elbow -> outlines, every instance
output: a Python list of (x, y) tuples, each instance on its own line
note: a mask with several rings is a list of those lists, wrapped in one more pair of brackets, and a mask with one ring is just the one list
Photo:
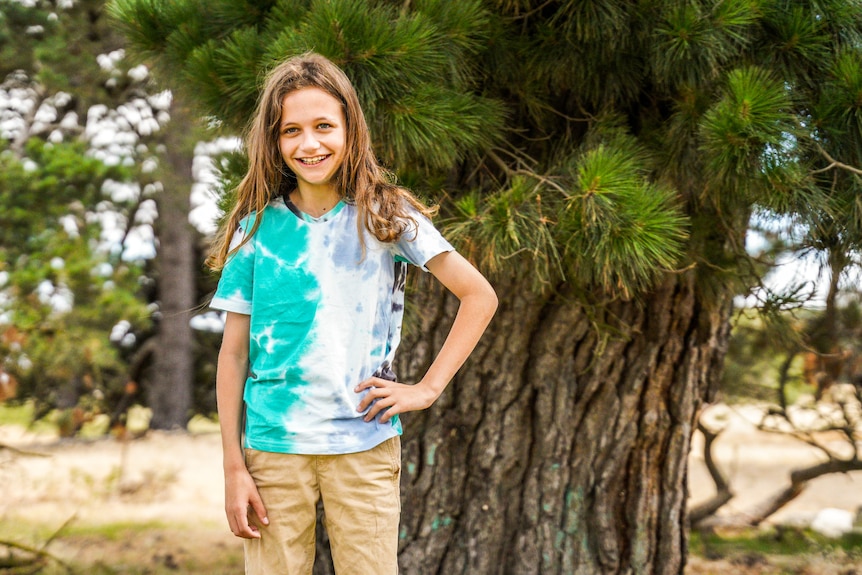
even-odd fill
[(489, 285), (490, 294), (489, 297), (489, 303), (492, 317), (498, 308), (499, 304), (499, 300), (497, 296), (496, 291)]
[(482, 295), (483, 307), (488, 323), (492, 319), (498, 308), (499, 302), (497, 295), (490, 283), (486, 283), (486, 285)]
[(498, 299), (496, 293), (489, 283), (485, 281), (477, 285), (468, 293), (459, 298), (460, 299), (462, 311), (471, 318), (471, 322), (475, 325), (487, 326), (493, 317), (498, 307)]

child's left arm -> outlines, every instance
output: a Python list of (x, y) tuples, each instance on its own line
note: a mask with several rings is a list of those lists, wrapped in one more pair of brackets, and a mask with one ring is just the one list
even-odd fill
[(413, 386), (374, 377), (361, 382), (355, 389), (356, 393), (370, 389), (358, 406), (358, 411), (362, 412), (377, 399), (365, 417), (365, 421), (371, 421), (381, 410), (386, 409), (379, 421), (386, 422), (395, 414), (424, 409), (430, 406), (440, 395), (473, 350), (489, 323), (497, 307), (497, 298), (494, 290), (482, 274), (456, 251), (440, 253), (426, 263), (427, 269), (460, 300), (460, 305), (451, 329), (437, 356), (422, 379)]

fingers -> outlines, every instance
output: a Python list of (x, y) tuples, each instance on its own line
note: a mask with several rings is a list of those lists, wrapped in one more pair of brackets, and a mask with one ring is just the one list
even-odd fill
[(269, 525), (269, 522), (264, 504), (257, 491), (256, 490), (251, 499), (250, 504), (251, 509), (257, 517), (261, 524), (265, 526)]
[(261, 538), (260, 529), (255, 524), (252, 516), (256, 515), (257, 520), (264, 525), (269, 525), (269, 520), (265, 515), (261, 517), (261, 512), (251, 507), (244, 512), (237, 511), (229, 520), (229, 524), (234, 535), (241, 538), (250, 539)]
[(248, 473), (244, 472), (238, 475), (226, 476), (226, 514), (231, 531), (238, 537), (249, 539), (261, 537), (259, 526), (268, 526), (269, 522), (264, 504), (257, 489)]
[(257, 527), (249, 521), (249, 515), (248, 508), (244, 509), (235, 508), (228, 512), (228, 520), (230, 528), (233, 534), (238, 537), (248, 539), (260, 538), (261, 536)]
[(371, 377), (365, 380), (364, 380), (357, 385), (354, 389), (355, 393), (359, 393), (367, 389), (383, 388), (390, 384), (395, 383), (389, 380), (384, 379), (376, 377)]
[(357, 411), (361, 412), (366, 410), (374, 401), (389, 394), (386, 389), (392, 382), (378, 378), (374, 377), (362, 381), (354, 390), (358, 394), (365, 390), (370, 390), (362, 399), (357, 407)]
[(363, 419), (367, 422), (372, 421), (381, 411), (386, 410), (380, 418), (380, 423), (385, 423), (398, 412), (394, 410), (396, 401), (390, 397), (385, 397), (387, 398), (380, 399), (373, 404)]
[(357, 408), (358, 413), (368, 411), (363, 419), (368, 423), (380, 414), (380, 422), (385, 423), (397, 414), (426, 408), (431, 405), (437, 396), (420, 385), (409, 385), (379, 378), (373, 377), (362, 381), (354, 390), (358, 393), (367, 389), (366, 394), (361, 400)]

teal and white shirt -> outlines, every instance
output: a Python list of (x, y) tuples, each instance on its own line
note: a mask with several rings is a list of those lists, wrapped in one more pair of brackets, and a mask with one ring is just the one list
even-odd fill
[[(341, 454), (367, 450), (402, 432), (397, 415), (383, 425), (377, 419), (367, 423), (356, 409), (363, 396), (352, 391), (359, 382), (373, 375), (395, 380), (391, 365), (400, 340), (407, 261), (423, 269), (430, 258), (453, 249), (424, 215), (411, 214), (416, 221), (397, 243), (381, 243), (364, 229), (365, 257), (359, 240), (356, 206), (343, 201), (322, 217), (313, 218), (277, 197), (265, 208), (258, 231), (225, 264), (211, 308), (250, 315), (249, 375), (243, 392), (246, 406), (245, 447), (257, 450), (299, 454)], [(243, 221), (232, 242), (237, 245), (254, 222), (254, 214)]]

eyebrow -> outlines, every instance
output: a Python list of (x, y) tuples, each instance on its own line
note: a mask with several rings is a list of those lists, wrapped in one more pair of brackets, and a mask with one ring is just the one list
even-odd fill
[[(323, 121), (334, 124), (337, 123), (337, 119), (326, 116), (320, 116), (312, 120), (312, 123), (315, 123)], [(280, 124), (282, 127), (293, 124), (299, 124), (295, 121), (289, 120)]]

